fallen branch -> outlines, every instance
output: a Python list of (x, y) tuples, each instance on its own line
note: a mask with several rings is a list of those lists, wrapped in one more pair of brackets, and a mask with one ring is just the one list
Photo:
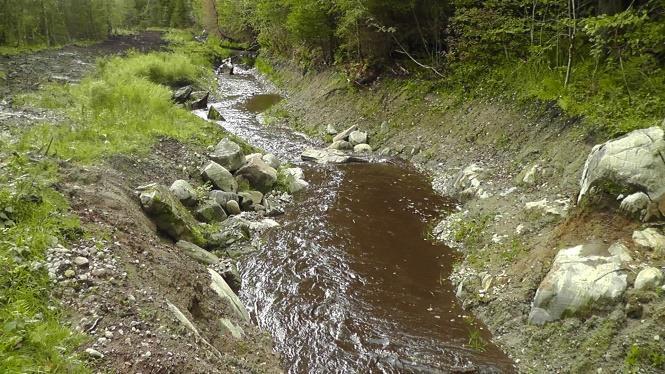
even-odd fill
[(424, 64), (418, 61), (410, 54), (400, 46), (401, 50), (396, 50), (396, 52), (406, 55), (410, 59), (419, 66), (426, 69), (430, 70), (440, 77), (444, 78), (445, 76), (441, 73), (435, 68), (431, 66), (427, 65)]

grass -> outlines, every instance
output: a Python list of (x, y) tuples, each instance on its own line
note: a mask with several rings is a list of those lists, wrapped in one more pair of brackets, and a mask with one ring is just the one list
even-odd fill
[(656, 370), (665, 370), (665, 354), (660, 346), (655, 342), (642, 345), (633, 344), (628, 351), (624, 362), (626, 371), (630, 373), (649, 372)]

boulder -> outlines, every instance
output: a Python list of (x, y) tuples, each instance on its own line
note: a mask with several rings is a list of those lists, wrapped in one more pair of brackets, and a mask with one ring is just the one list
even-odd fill
[(184, 180), (177, 180), (171, 185), (170, 189), (171, 193), (182, 203), (187, 206), (195, 206), (198, 200), (196, 191), (191, 185), (191, 184)]
[(186, 102), (190, 97), (194, 89), (190, 86), (186, 86), (178, 89), (173, 93), (172, 98), (176, 103), (182, 104)]
[(336, 128), (333, 125), (329, 124), (326, 127), (326, 134), (329, 135), (334, 136), (338, 134), (338, 132)]
[(229, 215), (237, 215), (241, 213), (241, 209), (239, 205), (238, 201), (232, 200), (230, 200), (226, 203), (225, 208), (226, 210)]
[(250, 229), (248, 223), (242, 220), (234, 219), (230, 218), (220, 224), (218, 231), (210, 233), (207, 238), (209, 242), (209, 247), (217, 249), (224, 249), (236, 243), (240, 243), (249, 240), (250, 236)]
[(225, 119), (221, 114), (214, 106), (210, 106), (209, 110), (208, 111), (207, 117), (209, 120), (218, 121), (225, 121)]
[(222, 206), (214, 200), (210, 199), (204, 201), (200, 203), (195, 212), (196, 218), (203, 222), (208, 223), (222, 222), (227, 219), (227, 215)]
[(352, 150), (353, 146), (348, 142), (344, 140), (339, 140), (334, 142), (327, 148), (331, 149), (336, 150)]
[(201, 174), (204, 179), (211, 182), (213, 186), (223, 191), (228, 192), (233, 192), (237, 191), (238, 187), (237, 182), (231, 173), (225, 168), (214, 161), (211, 161), (202, 168)]
[(236, 193), (232, 192), (228, 192), (222, 191), (214, 190), (209, 192), (209, 198), (215, 201), (224, 208), (229, 201), (234, 201), (239, 202), (239, 197)]
[(562, 250), (556, 256), (551, 269), (541, 283), (536, 293), (529, 318), (529, 323), (539, 325), (590, 310), (601, 306), (605, 303), (612, 303), (618, 300), (623, 294), (627, 287), (627, 275), (622, 273), (622, 263), (627, 253), (621, 253), (620, 248), (614, 247), (613, 251), (620, 254), (613, 255), (602, 245), (588, 244)]
[(367, 160), (359, 157), (352, 156), (347, 154), (342, 151), (331, 149), (315, 149), (311, 148), (304, 151), (301, 155), (302, 161), (313, 161), (320, 164), (324, 164), (328, 163), (335, 164), (340, 164), (354, 162), (367, 162)]
[(347, 140), (350, 135), (352, 132), (357, 130), (357, 126), (355, 124), (347, 129), (338, 134), (333, 138), (333, 142), (341, 140)]
[(215, 146), (214, 151), (209, 154), (210, 159), (216, 162), (230, 171), (233, 172), (241, 168), (246, 161), (240, 146), (226, 137)]
[(453, 196), (463, 201), (478, 197), (482, 199), (487, 198), (491, 195), (483, 189), (481, 185), (481, 174), (486, 171), (476, 164), (472, 164), (459, 172), (453, 180), (448, 192)]
[(209, 96), (209, 92), (203, 91), (195, 91), (197, 92), (192, 92), (188, 102), (188, 107), (192, 110), (207, 109), (208, 100)]
[(244, 210), (248, 211), (255, 210), (256, 205), (260, 205), (263, 199), (263, 194), (258, 191), (245, 191), (239, 193), (240, 201), (240, 207)]
[(635, 243), (640, 247), (648, 250), (661, 251), (665, 251), (665, 236), (661, 234), (659, 230), (655, 228), (650, 228), (640, 231), (634, 231), (632, 238)]
[(265, 154), (262, 158), (265, 163), (271, 167), (275, 169), (277, 169), (281, 166), (281, 162), (280, 161), (274, 154), (268, 153), (269, 154)]
[(249, 315), (244, 305), (223, 278), (223, 277), (214, 270), (209, 268), (208, 270), (211, 278), (210, 288), (223, 300), (228, 303), (232, 310), (234, 310), (235, 314), (245, 322), (250, 322)]
[(658, 289), (663, 282), (663, 274), (661, 270), (657, 268), (653, 267), (647, 267), (639, 272), (636, 278), (634, 287), (638, 290), (654, 290)]
[(300, 168), (291, 168), (283, 170), (284, 178), (284, 183), (288, 193), (293, 193), (298, 192), (309, 187), (309, 183), (304, 180), (304, 171)]
[(260, 153), (251, 153), (253, 154), (246, 155), (245, 158), (245, 163), (248, 163), (255, 159), (263, 160), (262, 159), (263, 155)]
[[(641, 191), (645, 193), (658, 207), (665, 198), (665, 141), (663, 128), (658, 127), (636, 130), (622, 137), (594, 147), (587, 159), (580, 183), (581, 189), (578, 199), (580, 203), (594, 186), (606, 192), (626, 195)], [(665, 214), (665, 204), (663, 204), (659, 214)]]
[(367, 144), (356, 144), (353, 149), (355, 153), (363, 153), (367, 154), (368, 153), (372, 153), (373, 150), (371, 146)]
[(199, 224), (185, 207), (169, 190), (166, 186), (156, 184), (140, 187), (140, 202), (143, 209), (154, 221), (158, 229), (170, 237), (175, 240), (185, 240), (204, 247), (207, 244), (199, 228)]
[(259, 158), (255, 158), (239, 169), (236, 173), (236, 178), (240, 181), (247, 181), (251, 187), (261, 192), (266, 193), (270, 191), (277, 179), (277, 171), (268, 165)]
[(221, 262), (218, 257), (212, 253), (192, 243), (185, 241), (181, 241), (176, 242), (176, 246), (180, 249), (187, 255), (191, 258), (200, 263), (204, 265), (216, 265)]
[(362, 132), (357, 130), (352, 132), (349, 135), (349, 142), (354, 146), (358, 145), (359, 144), (363, 144), (367, 143), (367, 141), (368, 137), (366, 132)]
[(637, 216), (642, 216), (642, 213), (646, 210), (650, 203), (650, 200), (648, 195), (642, 192), (637, 192), (626, 197), (622, 200), (620, 206), (620, 210), (630, 215)]

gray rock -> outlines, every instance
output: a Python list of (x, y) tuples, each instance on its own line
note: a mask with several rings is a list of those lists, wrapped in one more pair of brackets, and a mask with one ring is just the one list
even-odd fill
[(172, 98), (176, 103), (180, 103), (181, 104), (186, 102), (189, 98), (192, 93), (193, 89), (191, 86), (186, 86), (176, 90), (173, 94)]
[(208, 223), (222, 222), (227, 219), (227, 215), (222, 206), (214, 200), (210, 199), (204, 201), (200, 203), (196, 210), (196, 218), (203, 222)]
[(664, 160), (665, 150), (665, 141), (663, 129), (658, 126), (646, 129), (636, 130), (622, 137), (594, 147), (591, 152), (586, 162), (580, 183), (581, 189), (578, 199), (579, 203), (588, 194), (592, 187), (603, 188), (611, 187), (614, 189), (618, 188), (622, 191), (605, 191), (617, 193), (630, 194), (641, 191), (647, 194), (656, 205), (661, 214), (665, 214), (665, 164)]
[(221, 191), (217, 190), (214, 190), (209, 192), (209, 198), (215, 201), (224, 208), (229, 201), (235, 200), (237, 203), (239, 200), (239, 196), (236, 194), (238, 193)]
[(231, 172), (238, 170), (246, 161), (240, 146), (226, 137), (215, 146), (214, 151), (209, 154), (210, 159), (216, 162)]
[(220, 321), (220, 325), (222, 330), (225, 331), (229, 334), (236, 339), (241, 339), (244, 337), (244, 333), (243, 329), (239, 326), (235, 324), (227, 318), (221, 318)]
[(491, 195), (483, 189), (481, 181), (481, 176), (485, 171), (484, 169), (475, 164), (471, 164), (459, 172), (453, 180), (451, 185), (448, 189), (448, 193), (462, 201), (465, 201), (474, 198), (484, 199)]
[(533, 165), (524, 171), (523, 176), (521, 182), (526, 185), (533, 185), (536, 183), (538, 174), (540, 171), (540, 165), (537, 164)]
[(341, 140), (333, 142), (328, 148), (330, 149), (337, 150), (343, 150), (341, 151), (348, 150), (352, 150), (353, 146), (348, 141), (342, 140)]
[(635, 289), (640, 290), (656, 290), (663, 282), (663, 274), (660, 269), (653, 267), (647, 267), (639, 272), (636, 278), (635, 283)]
[(225, 119), (221, 114), (214, 106), (210, 106), (209, 110), (208, 111), (207, 117), (209, 120), (218, 121), (225, 121)]
[(229, 215), (237, 215), (241, 213), (241, 209), (238, 202), (234, 200), (229, 200), (226, 204), (225, 206), (226, 210)]
[(367, 154), (368, 153), (372, 153), (373, 150), (371, 146), (367, 144), (358, 144), (354, 146), (354, 152), (357, 153), (363, 153)]
[(620, 209), (627, 214), (640, 217), (650, 204), (650, 200), (648, 195), (642, 192), (638, 192), (625, 197), (621, 202)]
[(244, 210), (248, 211), (251, 210), (255, 210), (256, 205), (260, 205), (263, 199), (263, 194), (258, 191), (244, 191), (238, 193), (240, 200), (240, 207)]
[(96, 359), (100, 359), (104, 358), (104, 355), (100, 352), (92, 348), (87, 348), (86, 350), (85, 348), (85, 353), (90, 357)]
[(210, 288), (223, 300), (227, 302), (230, 307), (234, 310), (237, 316), (246, 322), (250, 321), (248, 313), (244, 305), (226, 282), (221, 275), (212, 269), (208, 269), (211, 279)]
[(176, 180), (169, 189), (174, 196), (182, 203), (187, 206), (192, 206), (196, 205), (197, 201), (197, 195), (195, 189), (191, 185), (191, 184), (184, 180)]
[(192, 243), (185, 241), (178, 241), (176, 244), (179, 249), (180, 249), (191, 258), (200, 263), (206, 265), (216, 265), (220, 263), (220, 259), (215, 255), (208, 251)]
[(567, 216), (566, 215), (569, 208), (568, 201), (563, 199), (550, 202), (549, 202), (547, 198), (539, 201), (525, 203), (525, 210), (530, 212), (534, 212), (543, 215)]
[(363, 144), (367, 143), (367, 141), (368, 137), (366, 132), (356, 131), (354, 131), (349, 134), (349, 142), (354, 146), (355, 146), (359, 144)]
[(254, 160), (255, 159), (262, 160), (263, 155), (260, 153), (251, 153), (253, 154), (246, 155), (245, 158), (245, 164), (246, 164)]
[(207, 109), (208, 100), (209, 96), (209, 92), (203, 91), (197, 91), (191, 93), (187, 106), (192, 110)]
[(562, 318), (567, 315), (572, 315), (586, 311), (603, 303), (612, 303), (617, 301), (623, 294), (627, 286), (627, 274), (621, 274), (622, 264), (622, 259), (620, 255), (612, 255), (601, 245), (581, 245), (576, 247), (561, 250), (557, 255), (551, 269), (541, 283), (536, 293), (529, 318), (529, 323), (539, 325)]
[(206, 180), (211, 182), (213, 186), (223, 191), (228, 192), (233, 192), (237, 191), (238, 187), (237, 182), (234, 177), (227, 169), (213, 161), (211, 161), (204, 166), (201, 172), (202, 177)]
[(284, 183), (288, 193), (295, 193), (300, 191), (309, 187), (309, 183), (304, 180), (304, 171), (300, 168), (291, 168), (283, 170), (284, 178)]
[(281, 163), (279, 159), (273, 154), (268, 153), (263, 156), (263, 161), (268, 165), (274, 169), (278, 169), (281, 165)]
[(89, 261), (88, 259), (84, 257), (79, 256), (75, 258), (74, 257), (73, 263), (79, 267), (86, 267), (89, 265)]
[(335, 142), (341, 140), (347, 140), (350, 135), (352, 132), (357, 130), (357, 126), (355, 124), (347, 129), (338, 134), (333, 138), (333, 142)]
[(226, 221), (222, 222), (219, 231), (211, 234), (207, 238), (210, 244), (209, 246), (218, 249), (224, 249), (234, 244), (245, 242), (250, 239), (250, 230), (249, 225), (246, 221), (237, 219), (227, 219)]
[(142, 208), (154, 221), (158, 229), (166, 234), (175, 240), (185, 240), (205, 247), (207, 244), (200, 230), (199, 225), (192, 215), (178, 199), (170, 192), (168, 188), (162, 185), (153, 184), (148, 186), (142, 187), (140, 194), (140, 200)]
[(326, 127), (326, 134), (329, 135), (334, 136), (338, 134), (338, 132), (336, 128), (333, 125), (329, 124)]
[(270, 191), (277, 179), (277, 171), (268, 165), (260, 159), (253, 159), (236, 172), (236, 177), (239, 181), (244, 180), (248, 182), (251, 187), (261, 192), (266, 193)]
[(359, 157), (352, 156), (347, 154), (342, 151), (331, 149), (306, 149), (301, 155), (302, 161), (313, 161), (320, 164), (324, 164), (328, 163), (335, 164), (340, 164), (354, 162), (367, 162), (367, 160)]
[(642, 231), (634, 231), (632, 238), (635, 243), (640, 247), (648, 250), (661, 251), (665, 251), (665, 236), (661, 234), (659, 230), (655, 228), (649, 228)]

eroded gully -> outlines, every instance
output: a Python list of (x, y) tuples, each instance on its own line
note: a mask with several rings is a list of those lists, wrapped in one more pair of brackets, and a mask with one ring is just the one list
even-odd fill
[[(301, 152), (315, 143), (304, 136), (284, 127), (262, 125), (256, 116), (280, 99), (249, 72), (238, 69), (235, 76), (220, 76), (220, 102), (213, 104), (227, 120), (219, 124), (252, 144), (276, 155), (284, 162), (289, 162), (303, 168), (311, 188), (296, 195), (294, 205), (277, 220), (282, 226), (266, 234), (258, 251), (245, 258), (240, 264), (243, 281), (242, 297), (257, 324), (272, 335), (288, 373), (332, 373), (513, 372), (512, 361), (490, 342), (486, 330), (456, 304), (452, 286), (447, 279), (456, 256), (455, 252), (441, 244), (426, 239), (427, 227), (451, 209), (451, 202), (435, 193), (426, 177), (418, 173), (408, 164), (395, 161), (363, 164), (333, 165), (312, 165), (300, 161)], [(479, 341), (479, 335), (485, 343), (469, 345), (470, 341)]]

